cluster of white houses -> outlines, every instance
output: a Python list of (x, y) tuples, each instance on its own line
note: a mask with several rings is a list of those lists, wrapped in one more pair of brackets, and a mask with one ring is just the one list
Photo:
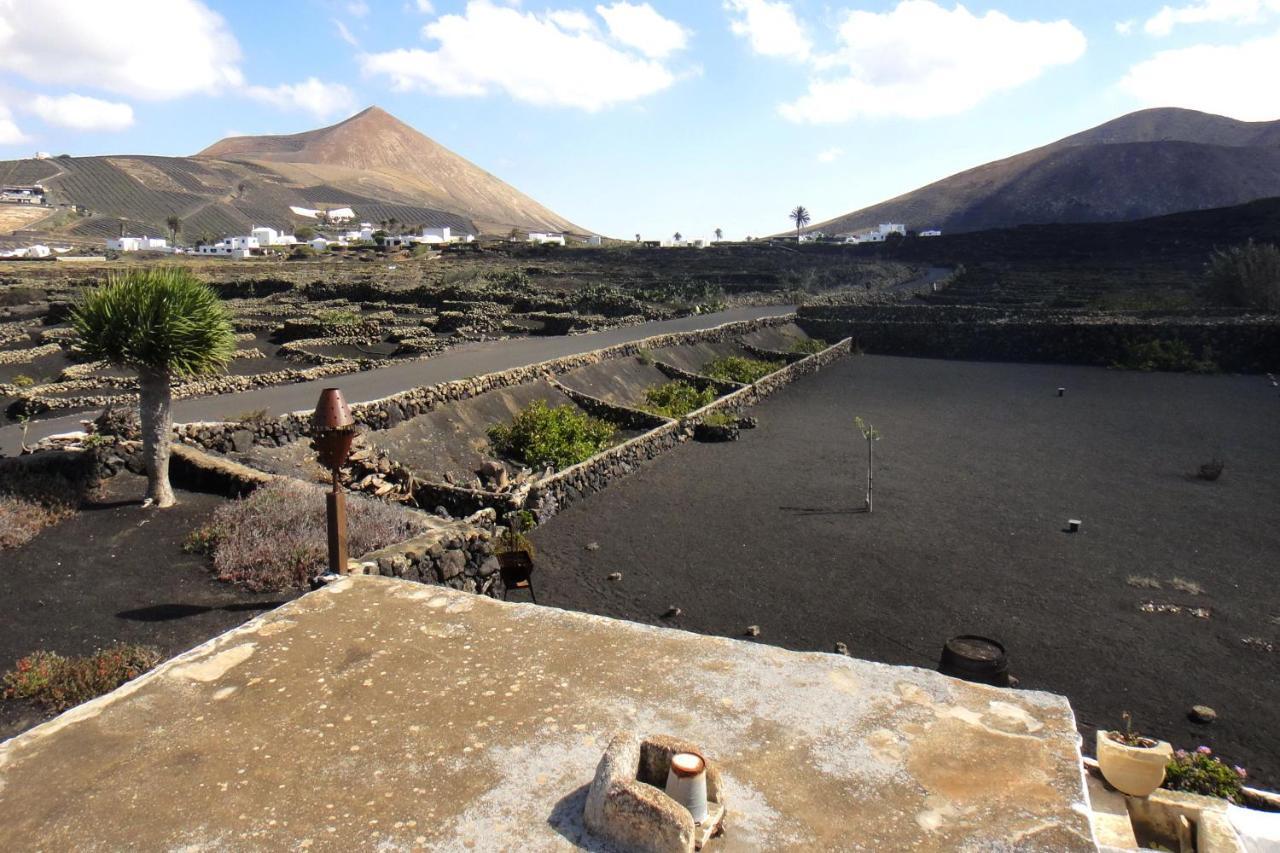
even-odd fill
[[(800, 242), (842, 242), (848, 244), (857, 244), (885, 242), (888, 238), (894, 235), (905, 237), (908, 233), (905, 224), (897, 223), (881, 223), (876, 227), (853, 232), (839, 234), (829, 237), (821, 231), (815, 231), (800, 235)], [(918, 232), (918, 237), (937, 237), (943, 235), (940, 229), (928, 229)]]
[[(123, 236), (106, 240), (108, 250), (121, 252), (152, 251), (240, 259), (262, 254), (265, 249), (306, 245), (315, 250), (322, 251), (334, 246), (345, 247), (354, 243), (373, 242), (378, 231), (371, 223), (364, 222), (357, 230), (350, 230), (331, 237), (317, 236), (304, 242), (298, 240), (295, 235), (282, 233), (273, 228), (262, 226), (253, 228), (248, 235), (226, 237), (215, 242), (203, 243), (191, 248), (170, 246), (164, 238)], [(456, 233), (448, 226), (438, 227), (424, 227), (419, 234), (380, 235), (384, 245), (397, 246), (408, 246), (420, 244), (435, 245), (474, 241), (475, 235), (468, 232)]]

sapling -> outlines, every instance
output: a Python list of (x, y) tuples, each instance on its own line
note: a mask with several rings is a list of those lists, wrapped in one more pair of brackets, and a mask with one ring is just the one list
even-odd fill
[(873, 453), (874, 442), (880, 440), (880, 432), (872, 425), (864, 421), (860, 416), (856, 416), (854, 420), (855, 425), (862, 435), (867, 444), (868, 461), (867, 466), (867, 480), (865, 502), (866, 511), (869, 513), (873, 511), (873, 486), (874, 482)]

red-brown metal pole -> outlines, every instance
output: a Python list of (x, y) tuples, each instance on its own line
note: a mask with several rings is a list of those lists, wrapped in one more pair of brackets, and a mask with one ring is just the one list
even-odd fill
[(345, 504), (345, 497), (341, 487), (339, 471), (336, 467), (333, 472), (333, 490), (326, 494), (329, 570), (333, 574), (344, 575), (348, 573), (347, 563), (348, 559), (347, 530)]

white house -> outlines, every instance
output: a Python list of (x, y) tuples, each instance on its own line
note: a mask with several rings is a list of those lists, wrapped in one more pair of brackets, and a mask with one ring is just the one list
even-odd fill
[(229, 243), (230, 251), (260, 249), (261, 245), (257, 237), (251, 235), (249, 236), (235, 236), (228, 238), (223, 242)]
[(316, 218), (321, 211), (297, 206), (290, 206), (290, 211), (295, 215), (308, 218)]
[(118, 238), (106, 239), (106, 249), (122, 252), (147, 251), (172, 251), (165, 238), (139, 237), (131, 237), (123, 236)]
[(27, 257), (34, 257), (39, 258), (48, 257), (51, 253), (50, 249), (47, 245), (37, 244), (27, 247), (25, 255)]
[(317, 251), (325, 251), (331, 243), (331, 241), (323, 237), (318, 236), (308, 242), (308, 246)]
[(938, 237), (942, 236), (942, 231), (937, 229), (930, 229), (923, 231), (919, 232), (919, 237)]
[(564, 235), (560, 233), (542, 232), (530, 232), (528, 236), (528, 242), (539, 244), (550, 244), (565, 245), (565, 240)]
[(325, 215), (329, 222), (336, 224), (347, 222), (355, 218), (355, 213), (352, 208), (346, 207), (334, 209), (327, 211)]
[(455, 238), (448, 226), (441, 227), (423, 227), (421, 234), (421, 238), (422, 242), (434, 244), (452, 242)]
[(34, 159), (41, 160), (51, 159), (52, 155), (48, 152), (44, 151), (37, 151), (35, 154)]
[(259, 245), (263, 247), (274, 246), (288, 246), (297, 244), (297, 239), (292, 235), (288, 235), (278, 232), (274, 229), (267, 227), (257, 226), (251, 230), (251, 235), (258, 240)]
[(602, 246), (602, 239), (600, 235), (589, 235), (585, 243), (589, 246)]

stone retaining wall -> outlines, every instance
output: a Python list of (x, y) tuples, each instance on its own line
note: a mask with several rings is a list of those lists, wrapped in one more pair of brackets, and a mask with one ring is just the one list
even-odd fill
[[(846, 339), (818, 353), (805, 357), (762, 378), (752, 385), (740, 386), (704, 407), (677, 421), (668, 421), (655, 429), (609, 449), (583, 462), (535, 482), (523, 507), (532, 511), (538, 523), (545, 522), (567, 506), (589, 494), (603, 490), (614, 480), (628, 475), (639, 465), (658, 456), (692, 436), (694, 428), (711, 414), (719, 412), (738, 412), (764, 398), (798, 378), (818, 370), (851, 351), (851, 341)], [(688, 374), (694, 381), (711, 379), (697, 374)]]
[[(358, 423), (366, 428), (375, 430), (391, 428), (403, 421), (434, 410), (443, 404), (471, 398), (490, 391), (535, 381), (547, 374), (566, 373), (576, 368), (638, 354), (642, 351), (695, 342), (718, 342), (733, 339), (753, 329), (792, 322), (793, 316), (788, 316), (730, 323), (704, 330), (666, 334), (467, 379), (414, 388), (379, 400), (353, 405), (352, 413)], [(269, 446), (281, 446), (301, 438), (309, 433), (311, 412), (296, 412), (265, 420), (252, 425), (254, 443)], [(237, 423), (193, 423), (175, 426), (180, 440), (220, 452), (228, 452), (232, 432), (246, 427)], [(297, 372), (321, 375), (336, 375), (339, 371), (323, 373), (331, 368), (327, 366)]]
[(485, 594), (499, 599), (504, 591), (498, 571), (498, 560), (493, 554), (493, 531), (458, 523), (367, 554), (358, 560), (365, 573), (441, 585), (467, 592)]
[(700, 389), (707, 387), (711, 387), (715, 389), (718, 395), (725, 395), (738, 390), (744, 386), (736, 382), (715, 378), (686, 370), (677, 366), (655, 359), (654, 366), (661, 372), (673, 380), (686, 382)]
[(849, 336), (863, 351), (881, 354), (980, 360), (1055, 362), (1107, 366), (1124, 361), (1135, 346), (1155, 341), (1184, 344), (1196, 358), (1210, 357), (1223, 371), (1262, 372), (1280, 370), (1280, 317), (1259, 315), (1204, 318), (1142, 314), (1089, 314), (1057, 310), (933, 306), (801, 307), (796, 322), (810, 335), (829, 338)]

